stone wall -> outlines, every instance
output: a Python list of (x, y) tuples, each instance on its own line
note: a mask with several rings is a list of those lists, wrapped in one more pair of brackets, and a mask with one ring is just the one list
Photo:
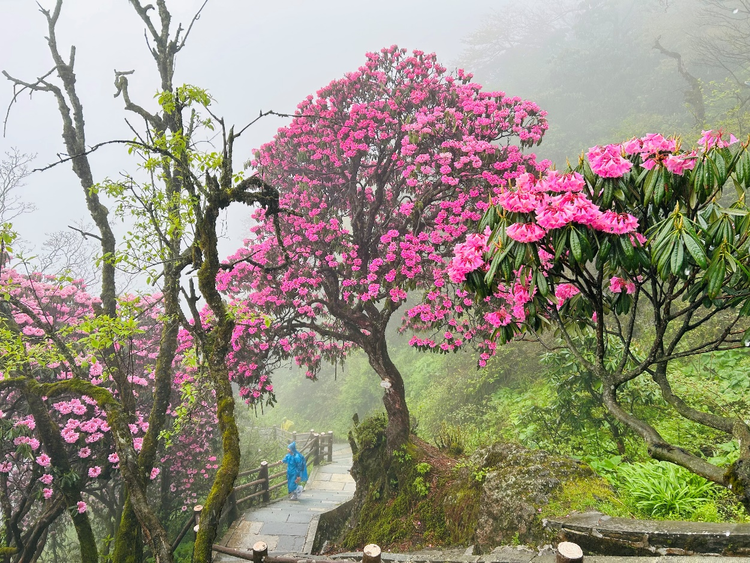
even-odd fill
[(658, 555), (693, 555), (697, 554), (735, 556), (750, 556), (750, 524), (712, 523), (638, 520), (610, 517), (596, 512), (581, 514), (575, 514), (563, 519), (551, 519), (544, 522), (546, 527), (557, 532), (559, 541), (571, 541), (580, 545), (586, 553), (609, 555), (651, 556)]

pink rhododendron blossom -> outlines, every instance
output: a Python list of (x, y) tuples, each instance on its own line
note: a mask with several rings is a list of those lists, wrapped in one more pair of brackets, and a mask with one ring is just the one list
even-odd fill
[(517, 223), (507, 227), (506, 234), (512, 239), (522, 243), (536, 242), (545, 236), (545, 230), (533, 223)]
[(37, 455), (36, 461), (40, 466), (44, 467), (48, 467), (51, 463), (51, 459), (48, 455), (44, 453), (38, 456)]
[(492, 326), (496, 328), (501, 326), (505, 326), (509, 324), (513, 319), (506, 309), (500, 309), (500, 310), (485, 314), (484, 319)]
[(599, 230), (609, 233), (619, 235), (634, 232), (638, 226), (638, 219), (635, 217), (627, 213), (617, 213), (612, 211), (608, 211), (603, 214), (596, 227)]
[(575, 286), (571, 284), (567, 283), (563, 283), (558, 285), (555, 289), (555, 296), (558, 301), (557, 309), (561, 308), (566, 300), (567, 300), (574, 296), (579, 294), (580, 290)]
[(159, 475), (160, 471), (161, 470), (157, 467), (153, 467), (150, 474), (150, 479), (153, 480)]
[(677, 146), (677, 140), (673, 138), (666, 138), (659, 134), (649, 133), (640, 139), (641, 145), (640, 152), (642, 156), (650, 155), (660, 153), (670, 153), (675, 151)]
[(575, 209), (569, 200), (563, 195), (557, 196), (545, 196), (542, 202), (536, 209), (536, 219), (538, 224), (543, 228), (547, 230), (551, 230), (563, 227), (572, 222), (575, 214)]
[(596, 174), (604, 178), (620, 178), (632, 169), (632, 162), (622, 157), (622, 149), (620, 145), (608, 145), (604, 147), (596, 146), (589, 149), (587, 155), (592, 171)]
[(701, 137), (697, 143), (704, 153), (716, 148), (725, 148), (732, 144), (733, 144), (739, 141), (734, 135), (730, 134), (730, 137), (728, 141), (723, 139), (724, 133), (722, 130), (715, 131), (711, 130), (704, 130)]
[(628, 294), (633, 294), (635, 291), (635, 286), (634, 282), (614, 276), (610, 280), (610, 291), (614, 293), (620, 293), (624, 291)]
[(685, 170), (692, 170), (695, 166), (697, 158), (697, 154), (695, 153), (684, 155), (670, 155), (663, 160), (664, 165), (667, 170), (673, 174), (682, 175), (684, 174)]
[(53, 481), (53, 476), (50, 474), (43, 474), (39, 479), (39, 481), (46, 485), (50, 485)]
[(541, 200), (541, 194), (536, 185), (536, 181), (533, 175), (529, 173), (524, 173), (516, 179), (515, 188), (503, 191), (495, 198), (495, 203), (508, 211), (524, 213), (532, 211), (537, 207)]
[(91, 454), (91, 449), (87, 447), (83, 447), (85, 448), (81, 448), (78, 452), (78, 457), (83, 458), (88, 458)]
[(464, 280), (467, 274), (483, 266), (484, 262), (483, 254), (489, 250), (487, 244), (488, 236), (480, 234), (472, 234), (467, 237), (466, 242), (456, 245), (454, 252), (454, 257), (447, 269), (450, 278), (454, 283), (458, 283)]
[(78, 501), (77, 504), (77, 509), (78, 513), (82, 513), (86, 512), (87, 508), (87, 504), (86, 503), (82, 501)]
[(103, 469), (99, 466), (92, 466), (94, 467), (90, 467), (88, 471), (88, 475), (90, 478), (94, 478), (98, 477), (101, 473)]
[(53, 493), (53, 490), (49, 488), (43, 488), (43, 497), (44, 499), (48, 499), (52, 497)]
[(8, 461), (3, 461), (5, 462), (0, 463), (0, 473), (8, 473), (10, 472), (12, 468), (12, 464)]

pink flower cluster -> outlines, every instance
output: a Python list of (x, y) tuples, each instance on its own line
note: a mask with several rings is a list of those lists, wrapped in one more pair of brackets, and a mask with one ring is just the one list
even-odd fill
[(633, 139), (622, 144), (624, 152), (630, 155), (640, 155), (642, 162), (641, 167), (651, 170), (660, 163), (672, 174), (683, 175), (685, 171), (693, 169), (696, 163), (697, 153), (693, 152), (687, 154), (677, 153), (678, 144), (676, 139), (669, 139), (657, 134), (649, 134), (641, 138)]
[(702, 135), (697, 144), (701, 148), (704, 153), (706, 153), (715, 148), (725, 148), (732, 144), (738, 142), (738, 139), (731, 133), (728, 141), (723, 138), (725, 134), (721, 129), (717, 131), (709, 130), (702, 131)]
[(610, 291), (613, 293), (621, 293), (624, 291), (628, 294), (633, 294), (635, 291), (635, 283), (626, 279), (614, 276), (610, 280)]
[[(76, 365), (92, 384), (109, 388), (117, 397), (118, 392), (105, 370), (101, 350), (86, 348), (82, 344), (89, 335), (84, 328), (94, 320), (98, 299), (90, 296), (80, 281), (60, 280), (40, 274), (22, 274), (5, 267), (0, 273), (0, 287), (22, 302), (28, 310), (12, 309), (13, 317), (21, 329), (30, 363), (40, 383), (53, 383), (73, 378), (73, 367), (59, 353), (47, 335), (53, 333), (69, 341)], [(92, 397), (70, 393), (42, 398), (65, 446), (68, 463), (78, 475), (85, 495), (90, 480), (120, 479), (118, 469), (119, 457), (112, 449), (113, 440), (104, 438), (111, 430), (107, 422), (107, 415)], [(42, 451), (34, 417), (27, 414), (28, 406), (10, 388), (0, 393), (6, 408), (0, 417), (12, 423), (18, 436), (0, 445), (0, 472), (12, 475), (8, 482), (8, 494), (13, 505), (19, 505), (20, 499), (31, 491), (45, 501), (54, 497), (53, 474), (59, 468), (58, 461)], [(147, 296), (122, 296), (122, 303), (138, 321), (138, 330), (115, 345), (123, 365), (129, 369), (128, 380), (132, 383), (136, 410), (134, 423), (130, 427), (137, 448), (149, 426), (146, 420), (153, 400), (152, 390), (162, 319), (161, 295)], [(182, 432), (172, 438), (183, 450), (165, 458), (162, 465), (151, 470), (151, 478), (156, 479), (164, 466), (169, 466), (171, 478), (182, 480), (186, 467), (181, 455), (190, 457), (190, 463), (204, 463), (215, 440), (211, 414), (216, 409), (204, 401), (198, 412), (184, 422)], [(177, 407), (182, 400), (179, 386), (191, 368), (183, 364), (184, 356), (178, 355), (174, 364), (174, 389), (171, 408)], [(201, 494), (205, 487), (189, 483), (184, 488), (185, 499), (192, 499), (190, 492)], [(82, 501), (73, 508), (83, 514), (88, 507)], [(111, 468), (101, 465), (105, 457), (112, 464)], [(39, 476), (40, 468), (47, 471)], [(32, 480), (38, 477), (38, 486)]]
[(489, 249), (487, 242), (490, 234), (486, 232), (485, 234), (472, 234), (467, 237), (465, 242), (456, 245), (454, 253), (454, 257), (447, 269), (448, 275), (450, 280), (455, 283), (459, 283), (465, 280), (467, 274), (483, 266), (484, 266), (484, 255)]
[(497, 205), (510, 213), (534, 214), (524, 218), (527, 222), (511, 224), (506, 230), (506, 234), (515, 241), (526, 243), (539, 241), (551, 230), (562, 228), (573, 222), (597, 230), (613, 234), (623, 234), (633, 232), (638, 228), (638, 221), (634, 216), (609, 210), (603, 211), (589, 199), (583, 191), (584, 181), (579, 173), (561, 174), (556, 171), (549, 171), (537, 181), (531, 174), (525, 174), (519, 177), (514, 189), (507, 190), (495, 199)]
[(608, 145), (604, 147), (597, 146), (589, 149), (587, 155), (592, 171), (601, 177), (606, 178), (619, 178), (631, 170), (632, 166), (632, 162), (622, 156), (622, 149), (620, 145)]

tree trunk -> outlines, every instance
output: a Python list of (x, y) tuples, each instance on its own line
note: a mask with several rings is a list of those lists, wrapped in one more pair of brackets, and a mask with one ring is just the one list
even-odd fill
[[(240, 455), (239, 434), (234, 413), (235, 404), (226, 359), (235, 323), (216, 287), (216, 277), (220, 267), (216, 227), (219, 211), (230, 203), (214, 181), (208, 181), (211, 193), (203, 218), (198, 220), (196, 228), (200, 243), (199, 248), (203, 255), (203, 261), (198, 272), (199, 288), (214, 315), (216, 326), (208, 333), (199, 324), (201, 319), (196, 319), (197, 334), (203, 347), (212, 387), (216, 397), (218, 422), (222, 438), (223, 458), (203, 508), (193, 554), (193, 563), (210, 563), (212, 559), (212, 546), (217, 535), (221, 512), (233, 488), (234, 482), (239, 471)], [(221, 179), (231, 186), (231, 175), (225, 175)], [(224, 165), (231, 168), (231, 160), (226, 158)]]
[(363, 347), (368, 356), (369, 363), (382, 380), (385, 391), (383, 397), (383, 401), (388, 418), (388, 425), (386, 429), (387, 451), (391, 454), (408, 441), (410, 430), (410, 420), (408, 408), (405, 397), (405, 390), (403, 378), (396, 366), (391, 360), (388, 351), (385, 335), (381, 333), (376, 338), (373, 334), (372, 344)]
[[(148, 483), (151, 470), (154, 466), (159, 445), (159, 435), (165, 426), (172, 381), (172, 365), (176, 353), (179, 330), (179, 277), (181, 268), (167, 264), (164, 271), (165, 282), (163, 291), (164, 299), (164, 320), (161, 326), (160, 344), (154, 372), (154, 399), (149, 416), (149, 427), (144, 437), (141, 451), (138, 457), (139, 472), (144, 483)], [(120, 521), (117, 538), (112, 557), (113, 563), (140, 563), (143, 559), (142, 539), (140, 531), (141, 525), (136, 516), (130, 495), (127, 495)], [(176, 263), (178, 252), (172, 251), (171, 256)]]
[(126, 488), (124, 507), (120, 518), (120, 522), (116, 536), (112, 560), (115, 563), (140, 563), (143, 559), (143, 541), (140, 532), (141, 526), (136, 516), (128, 493)]
[(733, 463), (725, 474), (726, 485), (738, 498), (743, 505), (746, 511), (750, 514), (750, 463), (748, 460), (740, 459)]
[[(234, 414), (234, 398), (224, 357), (225, 353), (220, 352), (216, 355), (221, 358), (220, 362), (211, 366), (213, 362), (209, 358), (209, 370), (217, 402), (217, 416), (222, 437), (223, 458), (201, 513), (201, 518), (193, 555), (193, 563), (210, 563), (212, 559), (212, 546), (217, 536), (220, 516), (226, 502), (233, 489), (234, 482), (239, 471), (240, 455), (239, 433)], [(227, 331), (231, 335), (232, 328)], [(217, 328), (214, 332), (221, 330)]]

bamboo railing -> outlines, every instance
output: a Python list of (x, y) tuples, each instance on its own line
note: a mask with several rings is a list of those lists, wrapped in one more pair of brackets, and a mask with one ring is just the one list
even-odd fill
[[(259, 467), (239, 473), (235, 482), (254, 477), (249, 481), (238, 484), (234, 488), (222, 510), (221, 523), (232, 522), (239, 517), (240, 506), (255, 500), (261, 503), (270, 502), (272, 493), (286, 485), (286, 469), (271, 471), (283, 465), (282, 460), (271, 463), (263, 460)], [(267, 429), (263, 429), (267, 436), (285, 446), (293, 441), (297, 442), (297, 450), (305, 456), (308, 469), (333, 460), (333, 432), (317, 433), (313, 430), (303, 433), (289, 432), (277, 427)], [(188, 518), (171, 544), (173, 553), (191, 529), (197, 533), (202, 505), (196, 505), (193, 510), (193, 514)]]

